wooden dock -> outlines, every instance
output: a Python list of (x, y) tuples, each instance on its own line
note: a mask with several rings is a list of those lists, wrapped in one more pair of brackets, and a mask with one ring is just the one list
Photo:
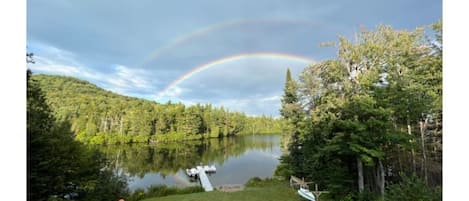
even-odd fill
[(197, 170), (199, 171), (198, 176), (199, 174), (199, 179), (202, 186), (205, 190), (206, 191), (213, 191), (214, 187), (213, 189), (212, 185), (209, 180), (205, 172), (205, 171), (202, 166), (197, 166)]
[(301, 179), (297, 177), (293, 176), (291, 176), (290, 179), (290, 185), (291, 187), (296, 186), (309, 186), (307, 185), (314, 182), (305, 182), (303, 177), (302, 179)]

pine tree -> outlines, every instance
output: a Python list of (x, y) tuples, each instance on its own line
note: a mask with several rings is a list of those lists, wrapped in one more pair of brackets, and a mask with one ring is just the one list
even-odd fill
[(290, 170), (287, 172), (295, 172), (301, 174), (303, 156), (302, 155), (301, 148), (302, 148), (298, 138), (300, 134), (299, 129), (303, 114), (302, 110), (297, 93), (297, 83), (292, 79), (290, 70), (288, 67), (286, 74), (285, 86), (284, 90), (284, 94), (281, 100), (282, 106), (280, 112), (283, 118), (287, 120), (288, 124), (287, 128), (288, 127), (285, 140), (288, 145), (288, 150), (289, 154), (284, 156), (281, 158), (282, 162), (289, 164)]

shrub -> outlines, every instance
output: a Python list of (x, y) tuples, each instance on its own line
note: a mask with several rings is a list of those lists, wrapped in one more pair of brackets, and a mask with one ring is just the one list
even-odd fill
[(182, 189), (177, 187), (170, 187), (163, 185), (156, 185), (149, 187), (146, 192), (144, 190), (140, 189), (135, 190), (126, 200), (132, 201), (136, 201), (148, 198), (156, 197), (160, 197), (178, 194), (187, 194), (200, 192), (204, 192), (204, 189), (200, 186), (194, 186), (183, 188)]
[(285, 179), (289, 179), (290, 176), (294, 174), (294, 172), (289, 165), (284, 163), (280, 163), (276, 168), (274, 174), (275, 176), (279, 176)]
[(262, 179), (258, 177), (254, 177), (250, 179), (245, 183), (246, 187), (263, 187), (275, 185), (279, 183), (280, 181), (276, 179), (270, 178), (268, 178)]
[(440, 187), (432, 188), (425, 184), (425, 182), (414, 174), (410, 176), (401, 175), (402, 179), (403, 180), (399, 183), (394, 184), (389, 186), (385, 197), (387, 201), (388, 200), (413, 201), (438, 201), (442, 200), (442, 192)]
[(97, 145), (105, 144), (105, 134), (103, 133), (97, 133), (95, 136), (91, 137), (90, 141), (88, 141), (92, 144), (99, 144)]

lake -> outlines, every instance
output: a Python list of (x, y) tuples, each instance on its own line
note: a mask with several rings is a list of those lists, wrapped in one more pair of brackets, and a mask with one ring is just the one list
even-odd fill
[(246, 136), (240, 136), (180, 142), (164, 143), (153, 145), (141, 144), (105, 146), (100, 148), (117, 174), (123, 175), (128, 178), (128, 186), (131, 191), (139, 188), (145, 189), (153, 185), (163, 184), (163, 185), (183, 187), (199, 185), (199, 182), (188, 177), (185, 172), (185, 169), (193, 167), (201, 163), (205, 165), (215, 165), (217, 169), (216, 173), (208, 175), (209, 179), (214, 187), (229, 184), (243, 184), (251, 178), (256, 177), (265, 178), (272, 177), (275, 169), (278, 164), (281, 153), (280, 145), (281, 139), (281, 135), (248, 135)]

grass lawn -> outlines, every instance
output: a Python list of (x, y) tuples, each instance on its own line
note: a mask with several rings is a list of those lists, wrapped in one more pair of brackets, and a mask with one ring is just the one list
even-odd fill
[(163, 197), (159, 197), (146, 199), (143, 201), (205, 201), (203, 200), (212, 201), (267, 201), (301, 201), (304, 199), (301, 199), (293, 188), (290, 188), (288, 182), (284, 181), (271, 180), (258, 183), (253, 186), (246, 187), (243, 191), (231, 192), (222, 192), (218, 191), (208, 192), (196, 193), (181, 195), (175, 195)]

